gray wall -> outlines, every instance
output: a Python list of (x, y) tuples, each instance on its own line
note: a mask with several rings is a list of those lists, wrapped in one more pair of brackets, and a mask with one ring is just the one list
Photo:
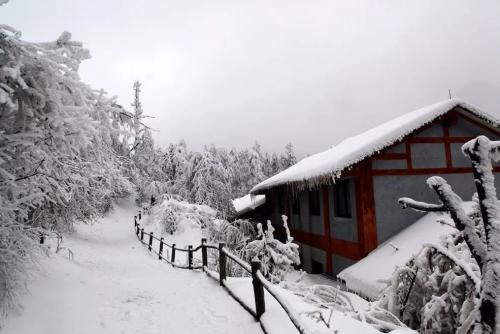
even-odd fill
[[(423, 215), (423, 214), (410, 209), (403, 210), (398, 203), (399, 197), (409, 197), (419, 201), (438, 203), (437, 198), (433, 190), (428, 187), (426, 180), (432, 175), (397, 175), (395, 176), (374, 176), (374, 186), (375, 208), (377, 229), (378, 243), (380, 244), (401, 230), (410, 225)], [(460, 195), (464, 200), (470, 200), (475, 190), (472, 174), (453, 174), (439, 175), (445, 178), (452, 187), (456, 193)], [(500, 185), (500, 174), (495, 181), (498, 190)]]
[(492, 139), (498, 137), (494, 133), (489, 131), (470, 122), (462, 118), (458, 118), (456, 123), (452, 124), (449, 132), (451, 137), (458, 137), (471, 136), (475, 137), (480, 135), (484, 135)]
[(294, 213), (293, 208), (293, 198), (294, 197), (290, 196), (289, 201), (290, 212), (291, 218), (291, 226), (295, 229), (306, 232), (318, 235), (324, 235), (323, 213), (324, 205), (322, 199), (322, 194), (320, 190), (315, 191), (319, 191), (320, 199), (320, 215), (316, 216), (310, 216), (309, 211), (309, 193), (306, 189), (306, 191), (302, 191), (294, 196), (297, 196), (300, 204), (300, 216)]
[(303, 243), (299, 243), (302, 254), (302, 261), (303, 269), (308, 272), (312, 272), (312, 260), (322, 263), (325, 272), (327, 267), (326, 264), (326, 252), (323, 250)]
[[(416, 200), (434, 203), (439, 203), (433, 191), (427, 186), (426, 181), (431, 175), (395, 175), (393, 176), (374, 176), (374, 188), (375, 206), (378, 240), (380, 244), (415, 221), (424, 214), (408, 209), (402, 210), (397, 202), (400, 197), (409, 197)], [(412, 161), (414, 169), (423, 168), (439, 168), (446, 167), (445, 147), (443, 143), (415, 144), (411, 144)], [(471, 172), (465, 174), (451, 174), (439, 175), (447, 180), (454, 190), (458, 194), (465, 200), (470, 200), (476, 190)], [(451, 124), (449, 132), (451, 137), (471, 137), (484, 134), (494, 141), (499, 137), (459, 117), (456, 122)], [(461, 143), (451, 143), (452, 167), (471, 167), (470, 160), (461, 153)], [(442, 124), (437, 124), (415, 135), (419, 137), (443, 136)], [(497, 189), (500, 189), (500, 173), (496, 173), (497, 177), (495, 182)]]
[(414, 136), (419, 137), (442, 137), (444, 134), (442, 125), (439, 123), (431, 126), (426, 129), (421, 131), (417, 134)]
[(446, 158), (445, 147), (444, 143), (420, 143), (418, 144), (411, 144), (411, 152), (412, 164), (413, 168), (446, 168)]
[(373, 160), (372, 163), (372, 168), (376, 170), (379, 169), (406, 169), (407, 167), (407, 161), (405, 160)]

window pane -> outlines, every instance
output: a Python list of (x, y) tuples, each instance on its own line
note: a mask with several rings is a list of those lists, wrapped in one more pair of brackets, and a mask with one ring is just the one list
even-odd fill
[(339, 180), (335, 183), (334, 188), (334, 196), (335, 212), (335, 216), (338, 217), (351, 218), (351, 205), (350, 198), (349, 179)]
[(320, 195), (319, 191), (315, 190), (313, 191), (309, 191), (309, 212), (310, 216), (319, 216), (320, 214)]

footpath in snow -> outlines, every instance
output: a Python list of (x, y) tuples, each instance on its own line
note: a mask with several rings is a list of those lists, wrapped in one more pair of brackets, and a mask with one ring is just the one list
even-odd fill
[(77, 225), (76, 232), (65, 237), (63, 245), (74, 253), (74, 260), (68, 260), (66, 249), (42, 261), (45, 272), (29, 284), (30, 292), (21, 299), (23, 309), (9, 316), (0, 333), (11, 334), (71, 334), (128, 333), (132, 334), (181, 333), (262, 333), (259, 323), (221, 288), (215, 280), (211, 280), (203, 273), (175, 269), (158, 260), (142, 245), (137, 240), (133, 230), (133, 217), (138, 210), (131, 201), (118, 203), (112, 213), (93, 226)]

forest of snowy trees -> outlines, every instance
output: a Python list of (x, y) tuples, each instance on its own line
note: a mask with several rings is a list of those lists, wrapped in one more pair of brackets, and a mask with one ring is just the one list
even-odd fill
[(153, 200), (163, 193), (175, 194), (192, 203), (208, 205), (217, 210), (222, 217), (230, 217), (233, 213), (232, 199), (246, 195), (253, 186), (267, 178), (292, 165), (297, 161), (291, 144), (286, 145), (284, 152), (280, 155), (263, 152), (260, 145), (256, 142), (251, 149), (238, 150), (234, 149), (227, 150), (213, 145), (207, 146), (201, 151), (189, 151), (183, 139), (178, 143), (171, 143), (164, 149), (155, 144), (151, 135), (151, 130), (145, 128), (140, 141), (131, 156), (136, 170), (132, 176), (138, 188), (138, 202), (147, 202)]
[(91, 222), (111, 209), (115, 199), (137, 194), (137, 200), (149, 202), (162, 193), (177, 194), (189, 202), (212, 206), (221, 216), (229, 217), (233, 210), (231, 200), (246, 194), (251, 187), (269, 176), (295, 163), (296, 159), (291, 145), (287, 145), (281, 155), (264, 153), (257, 142), (250, 150), (227, 150), (208, 145), (201, 152), (189, 151), (184, 141), (162, 148), (153, 141), (152, 130), (144, 124), (145, 117), (140, 100), (140, 83), (134, 85), (135, 99), (129, 112), (103, 91), (93, 89), (81, 81), (78, 75), (79, 64), (91, 56), (80, 42), (71, 41), (71, 33), (65, 32), (54, 42), (34, 43), (23, 41), (20, 32), (8, 26), (0, 24), (0, 310), (3, 314), (15, 304), (17, 294), (24, 283), (29, 271), (37, 266), (37, 255), (43, 252), (39, 245), (39, 237), (42, 232), (70, 230), (75, 221)]

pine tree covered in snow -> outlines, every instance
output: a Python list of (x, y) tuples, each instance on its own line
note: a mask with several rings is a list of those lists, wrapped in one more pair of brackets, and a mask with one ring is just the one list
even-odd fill
[(290, 143), (285, 146), (285, 150), (284, 154), (281, 155), (280, 160), (280, 165), (281, 163), (280, 169), (282, 170), (288, 168), (297, 163), (297, 159), (294, 152), (293, 147), (294, 146)]
[(140, 102), (141, 84), (139, 81), (135, 81), (133, 86), (134, 90), (134, 102), (131, 104), (134, 109), (132, 127), (133, 140), (131, 150), (129, 151), (133, 151), (141, 144), (143, 135), (144, 135), (145, 127), (142, 120), (146, 117), (144, 114), (141, 101)]

